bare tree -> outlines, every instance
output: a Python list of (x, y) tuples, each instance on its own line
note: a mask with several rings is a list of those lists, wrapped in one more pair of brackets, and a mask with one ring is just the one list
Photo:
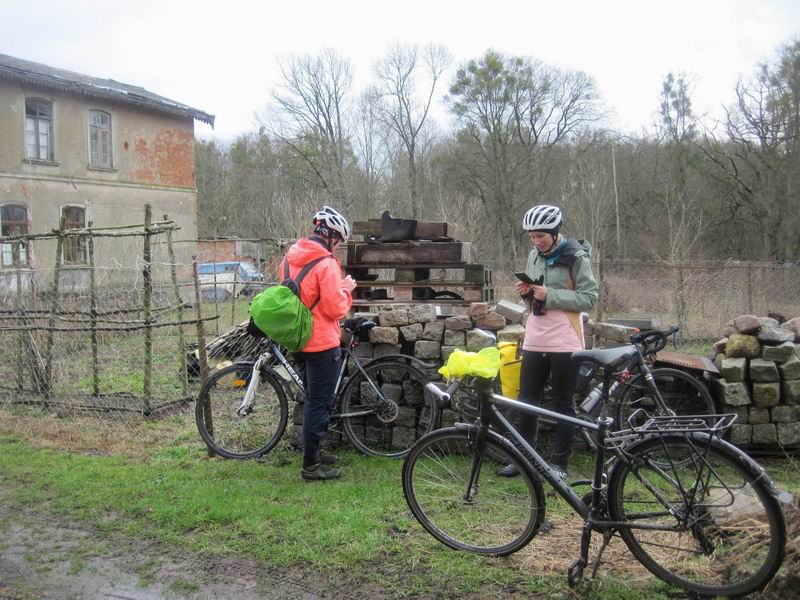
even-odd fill
[(378, 207), (377, 203), (380, 182), (386, 170), (389, 159), (389, 143), (388, 138), (390, 134), (380, 118), (380, 110), (378, 106), (380, 99), (374, 89), (368, 89), (361, 94), (358, 100), (356, 111), (354, 131), (354, 145), (360, 168), (363, 184), (359, 194), (360, 202), (356, 202), (354, 208), (364, 211), (365, 216), (374, 215)]
[(562, 185), (561, 205), (564, 210), (569, 231), (586, 238), (595, 246), (599, 240), (606, 240), (608, 232), (614, 222), (614, 186), (611, 162), (611, 149), (616, 140), (610, 140), (600, 132), (590, 132), (568, 146), (562, 159), (566, 164), (566, 171)]
[(499, 256), (502, 252), (515, 262), (520, 253), (521, 236), (518, 222), (525, 208), (543, 187), (549, 176), (556, 154), (550, 152), (557, 144), (579, 134), (602, 117), (593, 80), (583, 73), (559, 71), (529, 58), (504, 56), (490, 49), (481, 59), (468, 62), (459, 69), (450, 90), (451, 107), (461, 126), (458, 135), (459, 142), (454, 158), (454, 168), (461, 171), (463, 184), (486, 205), (487, 213), (495, 216), (497, 227), (495, 237)]
[[(427, 45), (421, 54), (416, 46), (403, 46), (395, 43), (389, 50), (384, 58), (374, 66), (374, 72), (378, 81), (376, 91), (382, 101), (378, 106), (384, 122), (398, 138), (405, 151), (407, 161), (411, 214), (416, 218), (421, 216), (422, 206), (419, 196), (418, 163), (418, 140), (427, 121), (437, 85), (452, 58), (443, 46)], [(425, 85), (422, 95), (418, 98), (417, 81), (421, 61), (424, 65)]]
[(717, 168), (716, 176), (730, 191), (728, 208), (730, 221), (740, 221), (754, 233), (762, 236), (764, 256), (772, 259), (785, 260), (797, 255), (800, 244), (800, 219), (797, 214), (798, 182), (800, 173), (800, 40), (780, 48), (775, 62), (761, 64), (752, 78), (738, 82), (736, 89), (736, 103), (728, 108), (725, 129), (727, 140), (720, 140), (707, 131), (704, 147), (705, 154)]
[(317, 184), (331, 196), (339, 207), (345, 207), (350, 203), (345, 174), (353, 161), (350, 126), (350, 92), (352, 84), (352, 73), (349, 60), (341, 58), (332, 50), (326, 50), (317, 56), (291, 56), (279, 62), (284, 83), (272, 94), (274, 103), (269, 128), (273, 136), (285, 144), (303, 160), (311, 171)]

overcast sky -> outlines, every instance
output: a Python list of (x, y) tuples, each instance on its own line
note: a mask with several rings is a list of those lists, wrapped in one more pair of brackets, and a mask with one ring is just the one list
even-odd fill
[[(254, 127), (254, 115), (264, 107), (279, 77), (276, 58), (290, 54), (313, 54), (328, 46), (352, 61), (358, 88), (370, 81), (372, 65), (392, 42), (424, 44), (432, 42), (446, 46), (454, 57), (455, 66), (492, 48), (508, 54), (532, 56), (554, 66), (584, 71), (593, 77), (607, 105), (615, 114), (613, 125), (622, 130), (635, 131), (652, 123), (662, 79), (669, 71), (686, 73), (692, 82), (695, 111), (719, 114), (719, 106), (732, 100), (736, 78), (751, 75), (757, 63), (771, 59), (778, 45), (800, 38), (800, 1), (796, 0), (596, 0), (592, 1), (424, 0), (372, 1), (344, 0), (281, 2), (136, 0), (118, 8), (115, 2), (88, 0), (40, 1), (0, 0), (0, 53), (136, 85), (216, 115), (216, 130), (197, 122), (197, 136), (229, 139)], [(446, 107), (440, 106), (435, 116), (442, 126), (448, 127)]]

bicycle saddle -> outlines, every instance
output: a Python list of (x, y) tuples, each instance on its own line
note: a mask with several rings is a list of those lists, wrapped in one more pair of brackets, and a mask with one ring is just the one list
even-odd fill
[(636, 347), (631, 345), (616, 348), (592, 350), (586, 350), (574, 352), (571, 357), (574, 362), (579, 362), (590, 361), (607, 370), (613, 370), (630, 360), (636, 351)]
[(346, 319), (343, 325), (345, 329), (356, 335), (363, 332), (367, 332), (378, 324), (361, 317), (354, 319)]

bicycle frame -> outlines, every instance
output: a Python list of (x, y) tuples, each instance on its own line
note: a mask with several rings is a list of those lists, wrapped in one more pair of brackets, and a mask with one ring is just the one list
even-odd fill
[[(603, 402), (600, 415), (595, 424), (515, 400), (488, 391), (485, 387), (481, 386), (478, 391), (481, 417), (478, 427), (478, 442), (484, 446), (479, 448), (482, 456), (485, 446), (484, 441), (490, 425), (494, 425), (496, 430), (505, 430), (532, 458), (531, 465), (584, 520), (585, 524), (591, 529), (605, 531), (623, 528), (654, 528), (625, 522), (609, 521), (601, 509), (607, 448), (606, 441), (613, 419), (607, 416), (607, 400), (611, 377), (608, 373), (603, 380)], [(585, 432), (594, 432), (598, 440), (593, 478), (591, 482), (592, 501), (587, 505), (574, 489), (559, 477), (545, 460), (517, 430), (500, 411), (498, 406), (513, 409), (527, 414), (573, 425)], [(660, 502), (667, 511), (673, 512), (670, 502), (656, 489), (643, 480), (642, 482)], [(467, 490), (472, 490), (478, 475), (478, 465), (474, 464)], [(611, 452), (615, 458), (629, 464), (623, 450), (615, 449)], [(474, 424), (456, 423), (455, 428), (464, 430), (475, 428)], [(713, 436), (707, 438), (709, 448)]]
[[(596, 459), (596, 466), (592, 488), (598, 495), (591, 504), (599, 506), (599, 495), (602, 489), (602, 466), (604, 462), (606, 433), (614, 421), (603, 414), (596, 423), (590, 423), (536, 406), (531, 405), (496, 394), (488, 394), (485, 390), (478, 393), (481, 400), (481, 428), (488, 428), (489, 422), (493, 422), (510, 435), (533, 459), (532, 465), (545, 480), (550, 483), (572, 508), (584, 519), (588, 519), (591, 507), (586, 505), (578, 494), (558, 476), (546, 461), (516, 429), (500, 411), (498, 405), (534, 416), (547, 418), (557, 422), (569, 423), (578, 427), (582, 430), (592, 431), (597, 435), (598, 443)], [(602, 414), (607, 411), (603, 407)]]
[[(593, 387), (578, 407), (578, 414), (582, 414), (596, 419), (600, 415), (602, 408), (608, 404), (608, 399), (619, 389), (629, 385), (628, 381), (642, 373), (648, 388), (660, 410), (664, 414), (672, 414), (664, 401), (660, 391), (657, 387), (650, 367), (640, 347), (636, 345), (636, 351), (631, 357), (623, 368), (615, 372), (613, 376), (615, 380), (611, 383), (604, 395), (602, 381)], [(583, 420), (578, 420), (582, 425), (578, 433), (586, 444), (592, 451), (597, 452), (598, 448), (598, 441), (589, 433), (596, 430)], [(561, 414), (536, 407), (544, 412), (538, 415), (545, 418), (544, 422), (551, 425), (553, 421), (550, 415)], [(503, 406), (515, 408), (521, 403), (499, 396), (507, 403)], [(522, 404), (525, 408), (519, 408), (521, 412), (530, 412), (530, 405)], [(631, 375), (631, 369), (638, 368), (638, 373)], [(608, 417), (611, 421), (609, 427), (614, 424), (613, 418)], [(515, 402), (514, 406), (507, 404), (509, 402)], [(594, 395), (599, 391), (600, 396)], [(617, 423), (618, 427), (623, 425)]]
[[(303, 381), (276, 343), (270, 341), (265, 352), (260, 355), (254, 364), (249, 384), (241, 405), (237, 410), (237, 414), (243, 416), (249, 413), (252, 408), (255, 392), (259, 387), (262, 369), (267, 368), (275, 370), (271, 363), (267, 364), (273, 356), (290, 377), (292, 381), (300, 390), (304, 389)], [(350, 344), (342, 349), (343, 355), (334, 390), (334, 395), (337, 399), (343, 388), (347, 368), (351, 360), (369, 383), (381, 401), (385, 401), (385, 397), (380, 389), (367, 374), (358, 358), (353, 354), (352, 349), (355, 345), (355, 340), (351, 340)], [(374, 411), (359, 411), (345, 414), (339, 413), (332, 413), (330, 418), (346, 418), (372, 415)]]

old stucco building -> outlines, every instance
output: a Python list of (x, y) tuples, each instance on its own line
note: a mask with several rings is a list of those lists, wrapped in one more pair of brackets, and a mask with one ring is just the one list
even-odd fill
[[(194, 119), (213, 125), (214, 116), (137, 87), (112, 80), (92, 77), (0, 54), (0, 213), (3, 236), (51, 231), (64, 216), (68, 227), (85, 227), (90, 221), (99, 227), (142, 222), (144, 204), (152, 205), (155, 218), (167, 213), (180, 227), (177, 237), (186, 241), (197, 238), (194, 145)], [(15, 244), (2, 244), (0, 263), (1, 270), (49, 268), (53, 252)], [(64, 249), (64, 263), (79, 268), (86, 260), (84, 248), (76, 246)], [(115, 253), (113, 245), (97, 261), (110, 261)]]

